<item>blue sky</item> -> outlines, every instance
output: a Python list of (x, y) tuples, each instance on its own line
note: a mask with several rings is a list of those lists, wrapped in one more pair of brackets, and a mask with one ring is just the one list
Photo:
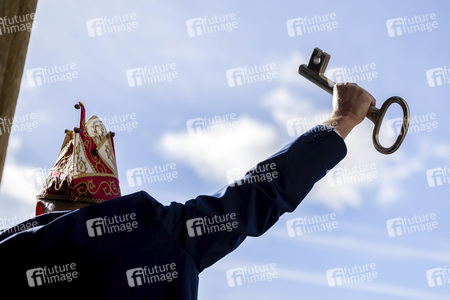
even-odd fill
[[(87, 116), (98, 115), (116, 132), (115, 143), (122, 194), (144, 190), (163, 203), (184, 202), (200, 194), (211, 194), (223, 187), (232, 176), (264, 159), (331, 112), (331, 96), (298, 75), (297, 66), (308, 62), (314, 46), (332, 54), (328, 69), (342, 76), (352, 76), (377, 99), (378, 108), (390, 96), (401, 96), (408, 102), (414, 122), (401, 148), (393, 155), (381, 155), (373, 148), (371, 140), (373, 125), (367, 119), (346, 138), (348, 155), (338, 166), (317, 184), (296, 211), (286, 215), (262, 237), (248, 239), (234, 252), (201, 274), (199, 299), (325, 299), (447, 299), (450, 289), (448, 282), (439, 282), (439, 276), (427, 278), (427, 271), (442, 272), (450, 263), (448, 236), (450, 232), (448, 193), (450, 185), (448, 174), (450, 143), (448, 136), (449, 122), (446, 116), (450, 79), (445, 54), (450, 30), (449, 5), (443, 2), (379, 1), (323, 1), (319, 4), (305, 1), (281, 1), (263, 4), (259, 1), (227, 1), (213, 3), (195, 0), (187, 2), (159, 1), (125, 3), (117, 1), (42, 1), (38, 4), (35, 28), (32, 33), (16, 113), (16, 131), (11, 136), (0, 192), (0, 216), (5, 224), (32, 215), (42, 179), (56, 160), (66, 128), (77, 126), (80, 113), (72, 107), (79, 99), (86, 105)], [(226, 273), (230, 269), (273, 264), (279, 276), (272, 280), (230, 287)], [(378, 275), (371, 281), (339, 284), (337, 277), (327, 278), (327, 270), (363, 268), (371, 263)], [(315, 220), (335, 214), (336, 227), (329, 232), (289, 232), (287, 225), (294, 219)], [(129, 176), (135, 170), (156, 170), (174, 177), (158, 182), (138, 181)], [(58, 82), (41, 81), (25, 72), (38, 68), (63, 72)], [(231, 69), (263, 70), (260, 78), (251, 83), (227, 75)], [(425, 230), (411, 233), (404, 227), (396, 227), (395, 219), (406, 218)], [(198, 134), (198, 118), (217, 121), (207, 134)], [(381, 133), (387, 141), (396, 129), (387, 121)], [(99, 17), (106, 21), (109, 30), (115, 24), (124, 30), (112, 33), (99, 26)], [(196, 27), (195, 19), (204, 17), (212, 23), (206, 27)], [(294, 29), (286, 25), (300, 18), (308, 25)], [(159, 82), (143, 75), (144, 69), (158, 72)], [(400, 117), (399, 108), (387, 114), (388, 121)], [(294, 120), (304, 123), (294, 128)], [(67, 72), (76, 77), (69, 81)], [(407, 23), (403, 28), (398, 18)]]

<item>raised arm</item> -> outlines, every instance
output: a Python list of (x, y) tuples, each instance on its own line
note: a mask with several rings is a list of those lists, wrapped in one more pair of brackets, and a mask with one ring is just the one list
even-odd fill
[(316, 182), (346, 156), (346, 147), (343, 141), (353, 127), (362, 122), (370, 105), (375, 105), (375, 101), (371, 95), (355, 84), (337, 84), (334, 91), (333, 112), (330, 117), (324, 124), (315, 127), (289, 144), (273, 156), (263, 161), (247, 172), (246, 176), (211, 196), (199, 196), (183, 204), (173, 203), (161, 213), (161, 220), (167, 229), (188, 253), (192, 255), (199, 271), (211, 265), (234, 249), (248, 236), (259, 236), (265, 232), (286, 212), (292, 212), (302, 201)]

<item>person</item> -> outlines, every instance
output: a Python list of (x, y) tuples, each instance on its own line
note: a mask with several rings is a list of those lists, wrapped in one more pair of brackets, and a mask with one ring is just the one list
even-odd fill
[[(292, 141), (280, 151), (252, 168), (244, 177), (210, 196), (200, 195), (184, 204), (173, 202), (169, 205), (163, 205), (143, 191), (121, 197), (116, 181), (112, 151), (111, 135), (96, 127), (84, 122), (84, 106), (80, 128), (68, 133), (55, 166), (38, 198), (37, 216), (0, 234), (0, 281), (5, 290), (11, 290), (18, 299), (34, 298), (47, 299), (87, 297), (91, 299), (197, 299), (199, 274), (239, 246), (247, 236), (260, 236), (276, 223), (282, 214), (293, 211), (305, 197), (316, 182), (346, 156), (346, 146), (344, 140), (353, 128), (363, 121), (370, 106), (375, 106), (375, 99), (366, 91), (354, 83), (340, 83), (335, 86), (333, 96), (333, 110), (329, 119)], [(100, 167), (96, 169), (89, 156), (100, 158), (109, 155), (109, 162), (97, 160)], [(252, 180), (266, 174), (275, 170), (278, 174), (269, 180)], [(105, 190), (95, 188), (104, 181), (110, 183)], [(95, 146), (83, 140), (83, 133), (87, 139), (96, 138)], [(100, 150), (102, 142), (110, 147), (108, 151)], [(80, 153), (80, 145), (88, 150)], [(65, 202), (64, 206), (58, 208), (59, 202)]]

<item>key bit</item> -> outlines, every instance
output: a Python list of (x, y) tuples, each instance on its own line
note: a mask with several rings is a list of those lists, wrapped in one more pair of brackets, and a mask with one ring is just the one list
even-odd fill
[(312, 54), (308, 65), (302, 64), (298, 69), (299, 74), (303, 76), (329, 93), (332, 94), (335, 83), (331, 80), (330, 80), (324, 75), (325, 71), (330, 59), (330, 55), (318, 48), (315, 48)]

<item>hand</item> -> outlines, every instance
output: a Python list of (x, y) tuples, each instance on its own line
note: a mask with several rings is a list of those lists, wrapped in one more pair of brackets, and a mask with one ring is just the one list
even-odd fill
[(362, 122), (366, 116), (370, 106), (376, 106), (376, 100), (367, 91), (360, 87), (355, 83), (350, 83), (339, 83), (335, 84), (333, 92), (333, 111), (330, 117), (324, 124), (333, 126), (344, 139), (354, 127)]

